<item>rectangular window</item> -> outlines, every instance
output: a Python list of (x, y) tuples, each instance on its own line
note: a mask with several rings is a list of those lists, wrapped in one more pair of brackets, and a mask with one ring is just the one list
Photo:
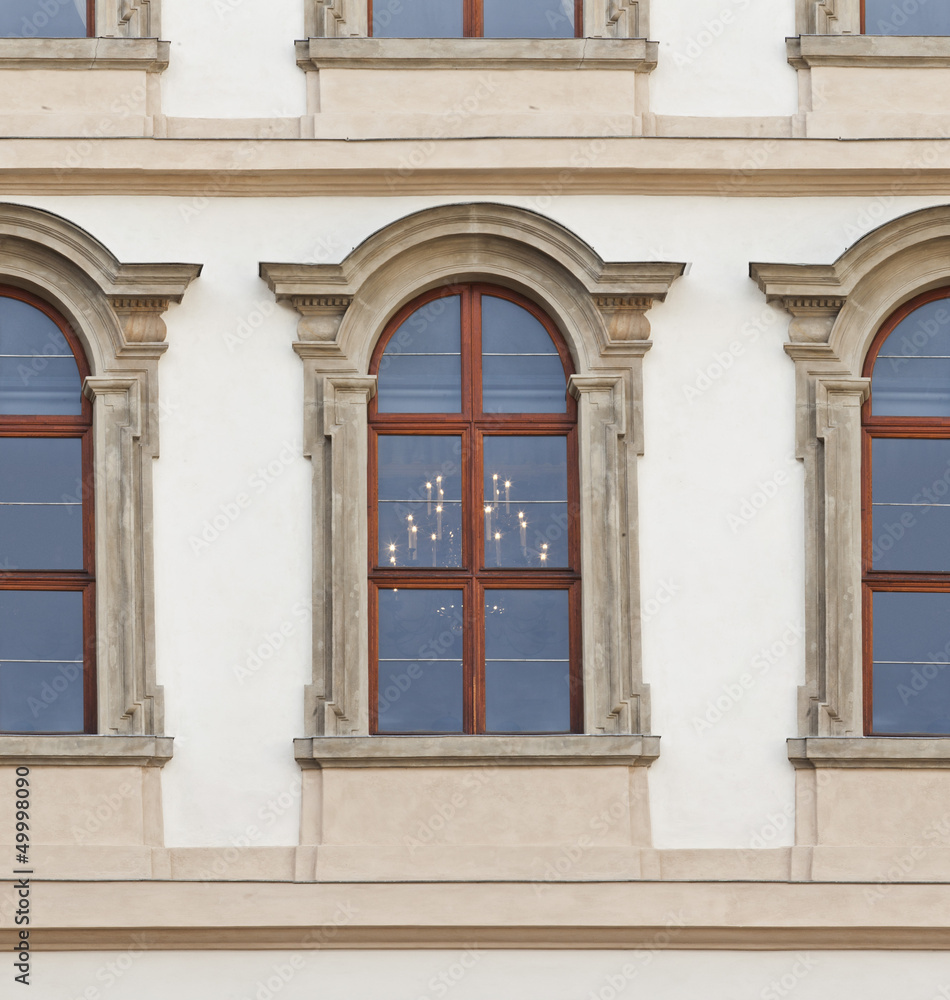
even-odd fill
[(863, 0), (862, 11), (862, 32), (871, 35), (926, 36), (950, 35), (950, 4), (945, 0)]
[(370, 34), (375, 37), (398, 38), (448, 38), (471, 37), (513, 38), (568, 38), (580, 36), (582, 26), (582, 0), (441, 0), (369, 0), (369, 16)]
[(1, 0), (0, 5), (0, 37), (45, 38), (84, 37), (91, 34), (94, 25), (93, 0)]

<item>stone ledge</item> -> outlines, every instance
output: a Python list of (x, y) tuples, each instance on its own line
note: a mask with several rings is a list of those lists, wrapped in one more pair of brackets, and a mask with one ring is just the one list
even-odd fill
[(31, 766), (50, 765), (93, 766), (128, 766), (163, 767), (173, 756), (173, 738), (148, 736), (62, 735), (1, 735), (0, 740), (0, 766), (12, 766), (22, 764)]
[(388, 736), (303, 738), (294, 740), (295, 759), (302, 768), (453, 766), (497, 766), (574, 765), (599, 766), (612, 765), (649, 767), (659, 756), (660, 737), (639, 735), (601, 736), (578, 735), (536, 736), (504, 736), (470, 735), (466, 736)]
[(137, 70), (148, 72), (159, 72), (167, 68), (169, 62), (170, 42), (152, 38), (77, 38), (55, 39), (0, 38), (0, 69)]
[(795, 768), (911, 768), (950, 769), (950, 737), (808, 737), (787, 739), (788, 757)]
[(489, 39), (479, 38), (445, 39), (311, 38), (296, 42), (297, 66), (306, 71), (318, 71), (322, 69), (423, 69), (427, 70), (456, 69), (619, 70), (649, 72), (657, 66), (658, 44), (642, 38), (620, 39)]
[(789, 64), (797, 69), (808, 69), (818, 66), (883, 68), (950, 67), (950, 36), (804, 35), (785, 39)]

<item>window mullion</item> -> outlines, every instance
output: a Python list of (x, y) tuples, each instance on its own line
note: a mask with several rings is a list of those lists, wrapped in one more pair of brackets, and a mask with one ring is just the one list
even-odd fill
[(483, 9), (483, 0), (464, 0), (465, 4), (464, 32), (466, 36), (473, 37), (483, 37), (484, 30)]

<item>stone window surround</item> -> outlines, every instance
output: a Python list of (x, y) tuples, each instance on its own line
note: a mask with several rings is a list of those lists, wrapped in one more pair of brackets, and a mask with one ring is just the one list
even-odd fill
[(868, 68), (905, 68), (950, 67), (950, 36), (928, 36), (923, 38), (906, 36), (878, 36), (855, 34), (805, 34), (785, 39), (789, 65), (798, 70), (809, 70), (814, 67)]
[[(649, 34), (649, 0), (584, 0), (584, 38), (647, 38)], [(342, 38), (347, 37), (368, 38), (367, 10), (366, 0), (306, 0), (305, 17), (305, 30), (308, 38)]]
[[(540, 762), (581, 763), (606, 757), (649, 764), (658, 755), (658, 740), (649, 734), (648, 688), (641, 679), (636, 482), (637, 457), (642, 454), (642, 359), (651, 345), (646, 312), (687, 268), (678, 263), (606, 263), (572, 233), (532, 211), (494, 204), (460, 204), (428, 209), (396, 221), (364, 241), (340, 264), (261, 264), (261, 275), (279, 300), (299, 312), (297, 351), (305, 368), (305, 453), (313, 463), (313, 680), (305, 695), (306, 739), (296, 741), (296, 757), (303, 767), (326, 766), (345, 758), (347, 765), (457, 760), (461, 763), (512, 755)], [(391, 315), (418, 294), (449, 281), (484, 281), (509, 287), (533, 299), (557, 323), (573, 355), (576, 373), (568, 385), (578, 401), (581, 496), (585, 734), (570, 736), (369, 737), (368, 732), (367, 535), (367, 405), (375, 391), (375, 377), (367, 375), (371, 354)]]
[(48, 302), (66, 318), (82, 343), (91, 372), (82, 389), (93, 402), (94, 468), (96, 499), (96, 626), (99, 735), (0, 735), (0, 759), (34, 759), (42, 763), (137, 763), (160, 766), (171, 756), (171, 739), (155, 739), (163, 734), (163, 695), (155, 676), (151, 466), (158, 453), (158, 360), (167, 348), (162, 316), (172, 302), (180, 302), (186, 289), (202, 268), (189, 264), (123, 264), (89, 234), (63, 218), (41, 209), (0, 203), (0, 282), (26, 290)]
[(170, 42), (160, 40), (160, 20), (161, 0), (96, 0), (95, 37), (54, 38), (0, 37), (0, 69), (140, 70), (150, 74), (162, 72), (169, 64)]
[(862, 34), (860, 23), (861, 0), (796, 0), (796, 29), (799, 36), (786, 39), (788, 61), (795, 68), (801, 70), (817, 66), (858, 67), (884, 68), (889, 67), (950, 66), (950, 37), (937, 36), (917, 37)]
[(770, 303), (780, 304), (791, 316), (786, 350), (796, 366), (796, 452), (805, 469), (805, 543), (806, 679), (799, 691), (799, 733), (803, 740), (790, 740), (788, 753), (797, 767), (832, 766), (866, 766), (869, 759), (884, 762), (878, 766), (911, 767), (919, 754), (926, 754), (938, 766), (950, 765), (950, 740), (863, 736), (861, 522), (861, 407), (869, 392), (869, 380), (861, 375), (866, 353), (882, 322), (903, 303), (925, 291), (950, 283), (950, 206), (938, 206), (900, 217), (867, 234), (832, 264), (752, 264), (749, 270)]
[(295, 42), (297, 66), (306, 72), (317, 72), (322, 69), (346, 70), (351, 69), (414, 69), (435, 70), (460, 68), (486, 70), (621, 70), (646, 74), (656, 68), (659, 44), (642, 38), (544, 39), (406, 39), (367, 38), (363, 37), (331, 38), (311, 37)]
[(95, 35), (99, 37), (161, 38), (161, 0), (96, 0)]

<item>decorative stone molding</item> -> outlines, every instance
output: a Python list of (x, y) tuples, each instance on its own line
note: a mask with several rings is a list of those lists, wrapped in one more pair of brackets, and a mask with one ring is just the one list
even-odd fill
[[(584, 0), (584, 37), (592, 38), (605, 37), (628, 38), (647, 37), (649, 32), (649, 0)], [(305, 17), (305, 28), (308, 38), (366, 37), (368, 33), (367, 11), (368, 7), (366, 0), (306, 0)]]
[(467, 68), (482, 70), (623, 70), (640, 73), (656, 69), (659, 44), (640, 38), (625, 39), (497, 39), (475, 38), (450, 39), (380, 38), (310, 38), (296, 42), (297, 65), (305, 71), (360, 69), (420, 69), (431, 70)]
[(153, 38), (111, 38), (0, 38), (0, 69), (110, 70), (138, 70), (149, 74), (162, 72), (169, 64), (170, 43)]
[(158, 38), (161, 34), (161, 0), (96, 0), (96, 36), (103, 37)]
[(156, 298), (112, 296), (110, 300), (113, 309), (122, 326), (126, 341), (130, 344), (155, 344), (164, 342), (167, 331), (162, 317), (170, 305), (170, 300), (166, 298)]
[(536, 765), (541, 764), (591, 766), (617, 765), (626, 766), (648, 766), (659, 757), (659, 737), (634, 735), (616, 736), (527, 736), (521, 737), (480, 735), (476, 736), (417, 737), (322, 737), (295, 740), (295, 756), (301, 768), (394, 767), (420, 766), (465, 767), (479, 764)]
[(20, 763), (27, 759), (31, 765), (106, 766), (123, 766), (162, 767), (173, 757), (173, 739), (168, 737), (73, 735), (2, 735), (0, 739), (0, 766)]
[(604, 316), (610, 338), (611, 344), (624, 345), (647, 341), (651, 330), (646, 314), (655, 299), (648, 296), (595, 296), (595, 303)]
[(920, 67), (950, 67), (950, 37), (940, 36), (911, 37), (907, 36), (858, 35), (807, 35), (786, 39), (788, 63), (796, 69), (805, 70), (815, 67), (915, 68)]
[(839, 35), (860, 34), (860, 0), (796, 0), (796, 29), (800, 35), (819, 35), (830, 34)]
[(388, 225), (360, 245), (340, 264), (261, 264), (261, 274), (279, 301), (295, 306), (301, 316), (295, 348), (305, 365), (305, 451), (313, 463), (313, 536), (314, 650), (313, 681), (306, 693), (306, 730), (309, 737), (356, 737), (368, 734), (368, 682), (366, 550), (367, 405), (376, 387), (368, 373), (371, 354), (389, 319), (406, 303), (425, 290), (458, 281), (485, 281), (512, 288), (536, 301), (558, 324), (573, 355), (575, 370), (570, 389), (578, 399), (584, 587), (585, 722), (588, 735), (649, 732), (648, 690), (640, 678), (639, 567), (636, 515), (636, 459), (642, 452), (641, 361), (650, 344), (644, 313), (653, 302), (662, 301), (686, 265), (657, 263), (606, 263), (575, 235), (550, 220), (526, 210), (494, 204), (462, 204), (425, 210)]
[(950, 741), (945, 738), (915, 738), (869, 737), (859, 740), (843, 738), (829, 738), (812, 737), (787, 740), (788, 758), (796, 769), (861, 768), (889, 769), (896, 768), (934, 769), (950, 770)]
[(293, 306), (302, 315), (297, 327), (300, 344), (294, 344), (295, 348), (302, 356), (314, 352), (319, 353), (321, 349), (334, 343), (345, 313), (352, 301), (352, 296), (334, 296), (292, 296), (290, 300)]
[(48, 301), (68, 320), (82, 343), (91, 371), (83, 389), (94, 405), (99, 723), (101, 734), (160, 735), (163, 729), (162, 691), (155, 681), (151, 463), (158, 453), (158, 360), (167, 348), (162, 314), (171, 302), (180, 302), (187, 286), (200, 272), (200, 266), (185, 264), (123, 264), (91, 236), (63, 218), (35, 208), (0, 204), (0, 281), (20, 287)]
[(770, 302), (781, 303), (792, 316), (786, 353), (795, 361), (797, 390), (796, 451), (805, 468), (806, 622), (806, 680), (799, 697), (799, 731), (803, 737), (862, 737), (861, 493), (861, 406), (870, 388), (862, 373), (865, 355), (880, 325), (899, 306), (921, 292), (950, 282), (950, 205), (922, 210), (889, 222), (862, 238), (831, 265), (751, 264), (751, 274)]

